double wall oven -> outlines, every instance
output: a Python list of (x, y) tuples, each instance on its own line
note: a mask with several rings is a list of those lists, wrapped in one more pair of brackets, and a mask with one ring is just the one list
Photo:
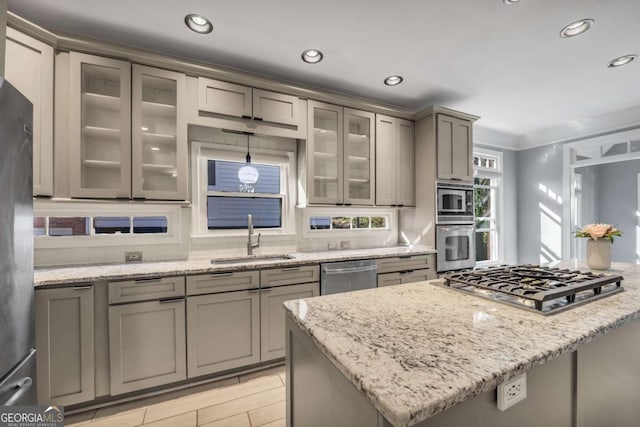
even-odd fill
[(474, 268), (475, 263), (474, 208), (474, 192), (472, 184), (452, 183), (441, 182), (436, 184), (436, 246), (438, 254), (437, 259), (437, 271), (442, 272)]

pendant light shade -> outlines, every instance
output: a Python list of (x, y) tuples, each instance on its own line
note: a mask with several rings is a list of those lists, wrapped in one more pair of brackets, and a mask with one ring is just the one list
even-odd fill
[(247, 147), (246, 164), (238, 169), (238, 178), (241, 184), (240, 189), (241, 192), (255, 192), (255, 184), (259, 178), (259, 171), (251, 163), (251, 157), (249, 149), (249, 137), (247, 137)]

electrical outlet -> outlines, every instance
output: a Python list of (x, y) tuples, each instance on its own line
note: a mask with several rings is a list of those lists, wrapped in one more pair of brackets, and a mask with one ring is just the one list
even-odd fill
[(125, 262), (137, 262), (142, 261), (143, 253), (142, 251), (128, 251), (126, 252), (125, 253)]
[(497, 406), (500, 411), (504, 411), (512, 406), (525, 399), (527, 395), (526, 372), (499, 385), (497, 389)]
[(351, 247), (351, 242), (347, 240), (348, 241), (340, 241), (340, 248), (343, 249), (350, 249)]

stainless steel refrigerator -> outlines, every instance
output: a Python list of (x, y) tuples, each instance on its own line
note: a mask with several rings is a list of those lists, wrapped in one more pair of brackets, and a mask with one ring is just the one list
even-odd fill
[(35, 405), (37, 400), (35, 381), (35, 349), (33, 267), (33, 230), (32, 173), (32, 104), (12, 85), (0, 76), (0, 405)]

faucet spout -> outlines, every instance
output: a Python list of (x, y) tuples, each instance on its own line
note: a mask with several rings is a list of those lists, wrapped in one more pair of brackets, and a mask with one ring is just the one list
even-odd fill
[(247, 255), (252, 257), (253, 253), (253, 249), (258, 248), (260, 245), (260, 239), (261, 235), (259, 232), (257, 242), (253, 242), (252, 239), (253, 233), (254, 235), (252, 215), (248, 214), (247, 218), (248, 226), (248, 228)]

